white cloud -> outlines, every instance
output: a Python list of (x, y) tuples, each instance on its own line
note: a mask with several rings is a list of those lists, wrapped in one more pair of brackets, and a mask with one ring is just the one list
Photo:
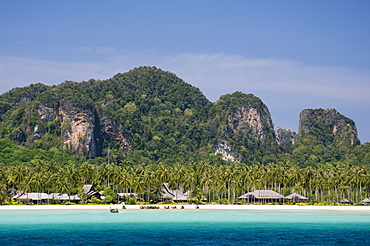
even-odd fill
[(370, 98), (368, 95), (370, 91), (370, 75), (363, 72), (347, 68), (318, 67), (305, 65), (297, 62), (280, 60), (266, 59), (250, 59), (235, 55), (221, 54), (186, 54), (175, 57), (167, 57), (169, 68), (173, 69), (175, 73), (181, 76), (192, 84), (202, 87), (206, 90), (214, 90), (216, 88), (230, 92), (238, 90), (245, 92), (252, 92), (256, 90), (281, 92), (328, 97), (332, 97), (365, 102), (370, 104)]
[[(292, 61), (268, 59), (251, 59), (236, 55), (229, 55), (221, 53), (209, 54), (184, 54), (165, 56), (149, 53), (143, 54), (123, 54), (107, 57), (104, 62), (63, 62), (48, 60), (41, 60), (24, 57), (2, 57), (0, 62), (1, 76), (0, 80), (1, 92), (17, 86), (24, 86), (32, 83), (41, 82), (47, 84), (57, 84), (67, 80), (80, 81), (92, 78), (101, 79), (106, 79), (119, 72), (125, 72), (134, 67), (144, 65), (156, 66), (175, 73), (189, 83), (200, 88), (212, 100), (217, 100), (220, 95), (237, 91), (242, 91), (246, 93), (252, 93), (256, 91), (268, 91), (278, 93), (289, 93), (327, 97), (339, 99), (353, 100), (369, 104), (370, 100), (369, 94), (370, 90), (370, 74), (348, 68), (324, 67), (311, 66)], [(101, 47), (94, 51), (100, 53), (111, 53), (113, 48)], [(80, 49), (89, 50), (86, 46)]]

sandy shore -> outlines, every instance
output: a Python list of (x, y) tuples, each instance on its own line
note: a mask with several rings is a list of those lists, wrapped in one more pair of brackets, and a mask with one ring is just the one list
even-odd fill
[[(339, 211), (370, 211), (370, 206), (314, 206), (308, 205), (304, 206), (294, 205), (199, 205), (199, 210), (316, 210)], [(48, 209), (57, 210), (69, 210), (67, 209), (76, 210), (80, 209), (85, 210), (89, 209), (96, 210), (103, 209), (108, 210), (112, 207), (116, 208), (121, 209), (121, 205), (57, 205), (4, 205), (0, 206), (0, 210), (50, 210)], [(182, 206), (186, 209), (196, 209), (196, 205), (181, 205), (176, 205), (176, 209), (180, 209)], [(140, 209), (140, 205), (125, 205), (126, 209)], [(159, 205), (160, 209), (164, 209), (164, 205)], [(175, 205), (170, 205), (171, 207)]]

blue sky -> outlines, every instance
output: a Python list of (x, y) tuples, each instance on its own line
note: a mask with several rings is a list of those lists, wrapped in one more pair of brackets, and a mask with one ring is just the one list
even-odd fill
[(370, 37), (370, 1), (314, 1), (159, 1), (68, 1), (12, 1), (0, 0), (0, 94), (16, 87), (20, 87), (39, 82), (50, 85), (69, 80), (80, 82), (91, 78), (106, 79), (119, 72), (125, 72), (137, 66), (155, 66), (174, 73), (187, 82), (199, 88), (211, 101), (215, 101), (222, 95), (236, 91), (253, 94), (261, 98), (270, 110), (275, 127), (288, 128), (297, 132), (299, 112), (307, 108), (334, 108), (355, 121), (362, 143), (370, 141)]

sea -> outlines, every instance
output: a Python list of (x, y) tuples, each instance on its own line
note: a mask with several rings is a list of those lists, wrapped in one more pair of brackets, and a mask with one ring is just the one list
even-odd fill
[(0, 210), (0, 245), (211, 245), (215, 246), (220, 245), (370, 245), (370, 212), (320, 211), (298, 211), (290, 210), (286, 211), (252, 210), (198, 210), (176, 209), (130, 210), (126, 209), (116, 213), (111, 213), (107, 210)]

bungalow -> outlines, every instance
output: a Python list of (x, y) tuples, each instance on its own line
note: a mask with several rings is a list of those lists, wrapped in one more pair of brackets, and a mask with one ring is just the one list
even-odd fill
[(237, 198), (241, 199), (245, 199), (249, 201), (250, 202), (259, 202), (263, 203), (268, 202), (281, 202), (284, 197), (284, 196), (274, 191), (270, 190), (256, 190), (252, 192), (249, 192)]
[(94, 185), (85, 185), (82, 187), (82, 191), (90, 198), (93, 196), (94, 196), (99, 199), (101, 199), (102, 193), (102, 191), (96, 191)]
[(46, 193), (25, 193), (21, 192), (14, 196), (13, 195), (13, 199), (19, 202), (29, 203), (34, 204), (42, 204), (50, 202), (50, 200), (67, 201), (73, 201), (75, 202), (80, 200), (80, 198), (76, 195), (72, 195), (57, 193), (51, 193), (50, 195)]
[(49, 195), (46, 193), (27, 193), (21, 192), (14, 196), (13, 195), (13, 199), (19, 201), (17, 202), (22, 202), (34, 204), (39, 204), (46, 203), (49, 199)]
[(342, 204), (351, 204), (351, 203), (348, 199), (344, 198), (340, 200), (339, 203)]
[(295, 193), (293, 193), (285, 197), (285, 199), (290, 200), (296, 201), (301, 200), (308, 200), (308, 198), (299, 194)]
[(184, 194), (182, 191), (178, 190), (174, 190), (168, 187), (168, 183), (163, 183), (162, 185), (162, 189), (163, 193), (161, 198), (164, 200), (165, 199), (171, 199), (175, 201), (186, 201), (189, 199), (190, 191), (186, 191)]
[(51, 200), (64, 201), (72, 201), (77, 202), (75, 201), (80, 201), (80, 200), (79, 196), (75, 195), (71, 195), (59, 193), (52, 193), (49, 195), (49, 199)]

